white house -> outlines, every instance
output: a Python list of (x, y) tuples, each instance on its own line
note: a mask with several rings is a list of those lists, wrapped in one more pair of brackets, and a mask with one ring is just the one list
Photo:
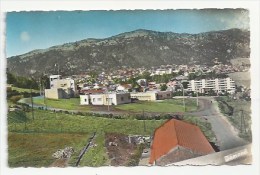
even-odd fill
[(116, 105), (128, 103), (131, 103), (130, 93), (101, 93), (99, 94), (92, 94), (80, 95), (80, 104), (83, 105)]
[(129, 91), (132, 87), (132, 85), (130, 84), (122, 84), (124, 85), (120, 85), (116, 87), (116, 91), (121, 92), (129, 92)]

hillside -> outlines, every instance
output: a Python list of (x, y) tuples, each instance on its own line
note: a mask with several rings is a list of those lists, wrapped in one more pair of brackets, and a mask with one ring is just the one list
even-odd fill
[(156, 66), (164, 64), (213, 64), (214, 58), (218, 58), (218, 60), (224, 63), (229, 63), (231, 59), (241, 57), (249, 57), (250, 51), (250, 32), (237, 29), (229, 29), (231, 30), (218, 31), (196, 34), (181, 34), (170, 32), (158, 32), (147, 30), (138, 30), (121, 34), (104, 39), (88, 39), (51, 47), (47, 49), (35, 50), (25, 54), (11, 57), (7, 59), (7, 66), (10, 71), (16, 74), (25, 75), (29, 75), (32, 71), (36, 74), (44, 73), (48, 74), (57, 73), (57, 68), (54, 64), (58, 63), (60, 72), (65, 75), (82, 73), (88, 71), (95, 70), (99, 71), (120, 68), (123, 66), (134, 67), (145, 67)]

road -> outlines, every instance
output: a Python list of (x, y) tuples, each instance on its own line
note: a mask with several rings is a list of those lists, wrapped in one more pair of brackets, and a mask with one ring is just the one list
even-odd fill
[(223, 116), (219, 110), (217, 103), (214, 99), (213, 97), (200, 97), (199, 101), (199, 105), (200, 107), (198, 111), (190, 113), (189, 114), (196, 116), (200, 116), (207, 120), (212, 125), (212, 129), (214, 132), (216, 136), (217, 140), (216, 145), (218, 145), (220, 150), (225, 150), (241, 146), (248, 144), (249, 143), (239, 137), (238, 136), (238, 132), (232, 125), (225, 116)]

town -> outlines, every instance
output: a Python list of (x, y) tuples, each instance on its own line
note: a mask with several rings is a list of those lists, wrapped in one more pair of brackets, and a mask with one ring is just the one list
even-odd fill
[[(28, 105), (27, 110), (32, 116), (33, 122), (37, 115), (43, 115), (42, 110), (54, 111), (56, 116), (63, 113), (72, 115), (89, 115), (130, 120), (131, 116), (141, 121), (145, 121), (143, 128), (144, 135), (137, 134), (123, 135), (124, 131), (108, 133), (105, 136), (105, 143), (110, 161), (109, 165), (170, 165), (224, 150), (235, 148), (224, 144), (219, 144), (217, 140), (220, 136), (215, 133), (217, 128), (211, 125), (220, 125), (212, 122), (210, 116), (215, 114), (213, 109), (212, 114), (203, 112), (195, 114), (200, 118), (193, 121), (192, 117), (186, 117), (187, 113), (192, 114), (199, 110), (205, 110), (205, 105), (211, 106), (212, 101), (218, 104), (222, 111), (232, 115), (235, 107), (232, 107), (225, 102), (215, 100), (214, 97), (229, 97), (233, 100), (239, 99), (249, 101), (250, 99), (250, 87), (237, 84), (228, 74), (238, 72), (248, 72), (250, 65), (242, 62), (238, 65), (226, 65), (216, 62), (214, 66), (188, 65), (163, 65), (149, 69), (145, 68), (125, 68), (109, 73), (104, 72), (82, 75), (62, 76), (58, 74), (49, 76), (47, 82), (49, 87), (45, 87), (42, 81), (38, 81), (39, 89), (38, 97), (30, 97), (17, 101), (17, 105), (10, 106), (9, 111), (18, 112), (24, 108), (19, 105)], [(72, 147), (67, 147), (64, 149), (60, 149), (53, 154), (54, 162), (51, 166), (67, 166), (63, 160), (69, 160), (76, 150)], [(94, 141), (90, 141), (79, 156), (76, 166), (79, 166), (80, 160), (88, 155), (88, 149), (95, 149), (98, 144)], [(146, 125), (150, 125), (151, 119), (159, 120), (155, 133), (151, 133), (147, 135)], [(165, 141), (161, 137), (167, 137), (167, 140), (177, 139), (182, 135), (184, 141), (175, 140), (176, 144), (167, 145)], [(237, 124), (242, 133), (250, 133), (248, 118), (246, 122), (247, 127), (240, 129), (242, 126), (239, 122)], [(248, 149), (247, 142), (236, 138), (235, 143)], [(162, 104), (168, 105), (172, 103), (176, 104), (179, 103), (179, 107), (174, 110), (173, 106), (162, 106), (160, 110), (156, 109)], [(72, 105), (78, 104), (79, 107), (65, 108), (66, 103), (71, 103), (71, 99), (74, 101)], [(129, 154), (122, 154), (119, 152), (129, 149), (129, 145), (132, 149)], [(167, 129), (175, 128), (172, 134), (166, 135)], [(133, 161), (132, 155), (136, 148), (138, 150)], [(167, 154), (163, 153), (175, 148), (179, 151), (171, 151)], [(167, 119), (163, 125), (158, 125), (165, 120), (160, 121), (162, 119)], [(60, 127), (60, 132), (64, 132), (65, 128)], [(181, 156), (172, 156), (176, 154), (184, 154)], [(56, 101), (66, 99), (70, 101)], [(205, 130), (205, 126), (212, 128)], [(95, 140), (96, 134), (92, 138), (91, 140)], [(250, 143), (250, 136), (246, 136)], [(186, 147), (185, 144), (190, 144), (190, 147)], [(195, 140), (200, 139), (200, 144)], [(86, 164), (90, 166), (94, 164), (90, 163)], [(8, 87), (12, 89), (11, 83)], [(152, 108), (147, 108), (146, 104)], [(96, 133), (96, 129), (91, 131)], [(23, 129), (27, 130), (28, 126)], [(121, 160), (122, 156), (126, 157)], [(133, 108), (133, 110), (127, 110)]]
[[(104, 72), (98, 73), (94, 75), (90, 73), (85, 75), (75, 75), (61, 79), (61, 75), (50, 75), (50, 89), (45, 89), (46, 98), (51, 98), (55, 99), (64, 98), (75, 97), (80, 95), (82, 104), (88, 104), (89, 100), (85, 98), (83, 100), (85, 94), (102, 94), (115, 93), (119, 94), (128, 93), (131, 95), (131, 99), (146, 100), (155, 100), (171, 98), (173, 94), (179, 91), (183, 92), (186, 96), (195, 93), (207, 94), (212, 93), (215, 95), (220, 95), (225, 93), (234, 94), (236, 90), (235, 83), (231, 78), (227, 76), (228, 73), (241, 72), (245, 72), (249, 71), (250, 65), (245, 62), (238, 66), (224, 65), (216, 61), (216, 65), (211, 67), (207, 66), (193, 65), (194, 66), (182, 65), (162, 65), (157, 68), (146, 69), (144, 68), (125, 68), (108, 73)], [(123, 101), (120, 103), (129, 103), (130, 96)], [(248, 89), (250, 87), (243, 87), (244, 89)], [(82, 102), (86, 99), (87, 103)], [(164, 92), (163, 91), (169, 92), (168, 94)], [(113, 103), (118, 105), (118, 102)], [(112, 101), (108, 103), (111, 105)], [(105, 104), (104, 102), (99, 104)]]

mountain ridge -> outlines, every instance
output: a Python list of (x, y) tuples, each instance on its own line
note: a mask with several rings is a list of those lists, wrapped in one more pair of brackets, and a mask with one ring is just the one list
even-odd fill
[(143, 29), (123, 33), (103, 39), (90, 38), (54, 46), (44, 49), (37, 49), (21, 55), (13, 56), (7, 59), (7, 66), (10, 71), (16, 74), (23, 74), (27, 75), (31, 72), (22, 69), (27, 69), (29, 64), (38, 74), (44, 73), (49, 74), (53, 73), (54, 65), (58, 63), (63, 73), (68, 74), (77, 74), (92, 70), (107, 70), (117, 68), (124, 66), (135, 67), (143, 67), (155, 66), (159, 64), (213, 64), (213, 60), (217, 58), (224, 63), (229, 63), (230, 59), (238, 57), (249, 57), (250, 53), (250, 32), (245, 30), (235, 29), (207, 32), (197, 34), (193, 34), (168, 32), (161, 32)]

